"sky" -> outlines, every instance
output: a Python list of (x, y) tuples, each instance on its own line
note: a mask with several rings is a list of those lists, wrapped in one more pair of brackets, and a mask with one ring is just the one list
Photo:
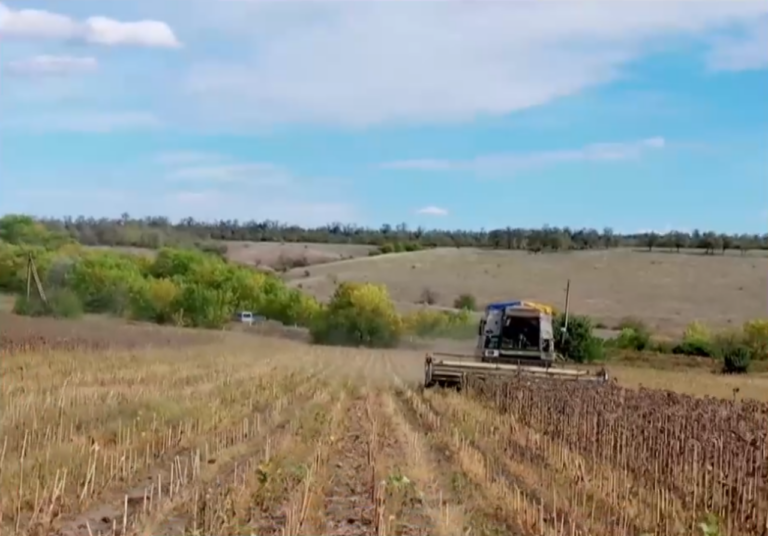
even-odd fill
[(684, 1), (434, 1), (90, 0), (0, 0), (0, 213), (105, 217), (159, 215), (178, 218), (259, 220), (270, 219), (311, 226), (337, 222), (377, 227), (384, 223), (449, 229), (557, 226), (611, 228), (619, 232), (709, 229), (724, 232), (768, 233), (768, 0)]

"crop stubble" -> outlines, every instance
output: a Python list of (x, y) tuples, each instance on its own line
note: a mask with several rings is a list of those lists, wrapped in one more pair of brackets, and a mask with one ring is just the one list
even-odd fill
[(0, 525), (3, 534), (57, 534), (62, 536), (178, 534), (345, 535), (472, 535), (700, 534), (698, 524), (708, 511), (719, 515), (727, 535), (750, 536), (764, 533), (768, 508), (766, 437), (768, 404), (696, 398), (668, 392), (528, 382), (474, 386), (465, 393), (419, 390), (412, 381), (419, 365), (410, 354), (310, 347), (292, 342), (247, 336), (212, 346), (205, 339), (155, 331), (109, 337), (78, 332), (62, 338), (60, 326), (49, 336), (44, 328), (23, 344), (3, 346), (1, 396)]

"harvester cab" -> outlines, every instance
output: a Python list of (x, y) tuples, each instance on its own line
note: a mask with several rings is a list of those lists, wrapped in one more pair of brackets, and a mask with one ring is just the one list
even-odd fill
[(578, 380), (607, 381), (607, 374), (603, 369), (597, 375), (586, 370), (563, 367), (557, 363), (565, 360), (556, 353), (553, 324), (554, 310), (551, 306), (525, 301), (489, 304), (479, 322), (476, 345), (473, 355), (445, 353), (429, 353), (425, 360), (425, 387), (440, 386), (461, 386), (471, 377), (483, 378), (522, 375)]
[(531, 302), (510, 302), (489, 305), (479, 324), (475, 356), (482, 362), (492, 363), (519, 362), (551, 363), (555, 361), (555, 352), (553, 328), (553, 311), (549, 307)]

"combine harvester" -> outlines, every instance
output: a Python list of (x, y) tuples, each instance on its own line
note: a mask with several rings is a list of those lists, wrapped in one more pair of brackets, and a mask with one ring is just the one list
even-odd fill
[[(426, 355), (424, 386), (428, 388), (435, 386), (461, 388), (469, 378), (495, 378), (507, 376), (522, 376), (583, 381), (606, 382), (609, 376), (604, 369), (596, 373), (585, 370), (563, 367), (561, 362), (566, 360), (556, 352), (553, 325), (554, 311), (552, 307), (528, 301), (515, 301), (503, 303), (494, 303), (488, 306), (479, 324), (476, 347), (473, 355), (434, 352)], [(563, 336), (567, 336), (567, 296), (566, 299), (566, 318)]]

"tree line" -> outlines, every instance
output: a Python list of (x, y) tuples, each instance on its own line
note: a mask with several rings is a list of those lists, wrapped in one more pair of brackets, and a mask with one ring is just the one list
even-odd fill
[[(472, 247), (513, 250), (527, 250), (534, 253), (553, 251), (584, 250), (632, 247), (652, 250), (656, 248), (673, 249), (677, 251), (694, 249), (706, 254), (724, 253), (730, 250), (747, 251), (768, 249), (768, 234), (731, 234), (705, 230), (656, 232), (621, 234), (608, 227), (601, 230), (586, 228), (555, 227), (529, 228), (509, 227), (490, 230), (450, 230), (411, 228), (404, 223), (396, 225), (385, 224), (377, 228), (338, 223), (314, 227), (303, 227), (272, 220), (256, 221), (221, 220), (208, 222), (189, 217), (174, 223), (167, 218), (158, 216), (138, 218), (123, 214), (118, 218), (67, 217), (63, 218), (33, 218), (54, 236), (73, 240), (84, 245), (95, 246), (125, 246), (155, 249), (170, 246), (196, 246), (214, 248), (216, 242), (229, 241), (334, 243), (341, 244), (362, 244), (382, 247), (388, 244), (407, 243), (425, 248), (438, 247)], [(31, 217), (20, 215), (7, 215), (0, 219), (0, 239), (10, 243), (19, 243), (18, 229), (27, 228)]]

